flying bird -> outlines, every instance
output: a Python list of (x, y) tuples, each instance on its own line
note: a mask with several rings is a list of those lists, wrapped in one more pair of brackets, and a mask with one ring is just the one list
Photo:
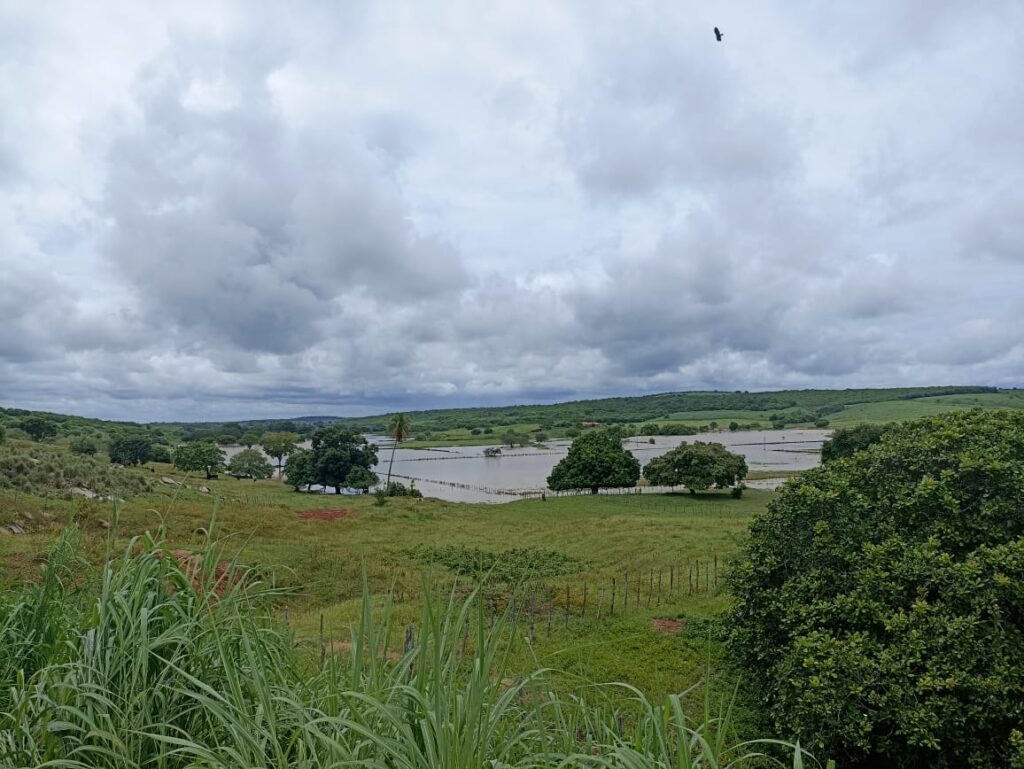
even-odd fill
[(717, 41), (720, 42), (722, 41), (724, 36), (717, 26), (714, 29), (714, 33)]

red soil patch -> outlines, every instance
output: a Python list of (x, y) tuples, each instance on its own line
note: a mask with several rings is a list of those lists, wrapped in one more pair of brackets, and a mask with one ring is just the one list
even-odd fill
[(311, 520), (319, 520), (328, 521), (346, 518), (352, 515), (354, 511), (351, 509), (331, 509), (327, 510), (308, 510), (300, 512), (299, 516), (304, 519)]
[(651, 619), (650, 624), (652, 629), (658, 632), (666, 634), (676, 634), (682, 631), (684, 626), (683, 622), (679, 620), (669, 619)]
[[(183, 572), (191, 581), (197, 593), (201, 593), (202, 589), (201, 581), (204, 562), (203, 555), (184, 550), (171, 550), (170, 555), (176, 559)], [(222, 562), (215, 564), (213, 576), (214, 581), (211, 592), (214, 597), (219, 597), (223, 595), (228, 585), (228, 565)], [(169, 590), (173, 595), (173, 586), (169, 586)]]

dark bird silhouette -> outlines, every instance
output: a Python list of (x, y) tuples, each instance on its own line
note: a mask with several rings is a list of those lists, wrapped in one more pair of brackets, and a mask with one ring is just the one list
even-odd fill
[(720, 31), (718, 27), (714, 27), (714, 33), (717, 41), (720, 42), (723, 40), (724, 34)]

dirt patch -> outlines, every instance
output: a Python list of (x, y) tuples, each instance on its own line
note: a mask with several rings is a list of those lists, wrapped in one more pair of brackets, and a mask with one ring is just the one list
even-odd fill
[(329, 509), (327, 510), (308, 510), (300, 512), (299, 515), (302, 519), (328, 521), (347, 518), (355, 512), (351, 509)]
[[(329, 652), (340, 652), (347, 653), (351, 652), (353, 647), (351, 641), (332, 641), (326, 644), (326, 650)], [(398, 661), (403, 655), (397, 651), (389, 649), (386, 653), (386, 657), (390, 662)], [(366, 651), (365, 646), (363, 651)]]
[(651, 619), (650, 624), (651, 628), (657, 632), (665, 634), (677, 634), (683, 631), (684, 626), (684, 622), (680, 620), (662, 618), (660, 619)]
[[(205, 560), (203, 555), (184, 550), (171, 550), (170, 555), (175, 558), (185, 575), (191, 580), (193, 587), (197, 593), (202, 593), (202, 572)], [(211, 594), (216, 597), (222, 596), (229, 585), (228, 567), (226, 563), (220, 562), (215, 565), (213, 576), (214, 581), (211, 590)], [(170, 591), (173, 595), (173, 586), (170, 586)]]

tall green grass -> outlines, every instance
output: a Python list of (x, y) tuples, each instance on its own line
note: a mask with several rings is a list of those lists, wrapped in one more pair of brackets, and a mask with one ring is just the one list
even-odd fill
[(798, 747), (775, 741), (737, 742), (733, 735), (729, 702), (714, 704), (704, 688), (704, 721), (692, 723), (684, 715), (683, 698), (701, 696), (701, 686), (657, 704), (630, 687), (630, 706), (609, 695), (609, 686), (581, 682), (572, 695), (557, 695), (544, 670), (513, 678), (507, 665), (515, 639), (506, 616), (490, 616), (474, 591), (467, 595), (428, 593), (413, 636), (394, 626), (388, 607), (376, 611), (365, 589), (362, 614), (343, 653), (297, 645), (288, 630), (273, 619), (272, 604), (281, 592), (233, 561), (224, 573), (214, 568), (223, 555), (215, 543), (206, 544), (199, 574), (186, 573), (157, 538), (137, 538), (89, 579), (76, 563), (74, 531), (68, 530), (52, 551), (40, 583), (0, 604), (0, 767), (281, 767), (388, 767), (396, 769), (493, 769), (505, 767), (602, 767), (622, 769), (817, 765)]

